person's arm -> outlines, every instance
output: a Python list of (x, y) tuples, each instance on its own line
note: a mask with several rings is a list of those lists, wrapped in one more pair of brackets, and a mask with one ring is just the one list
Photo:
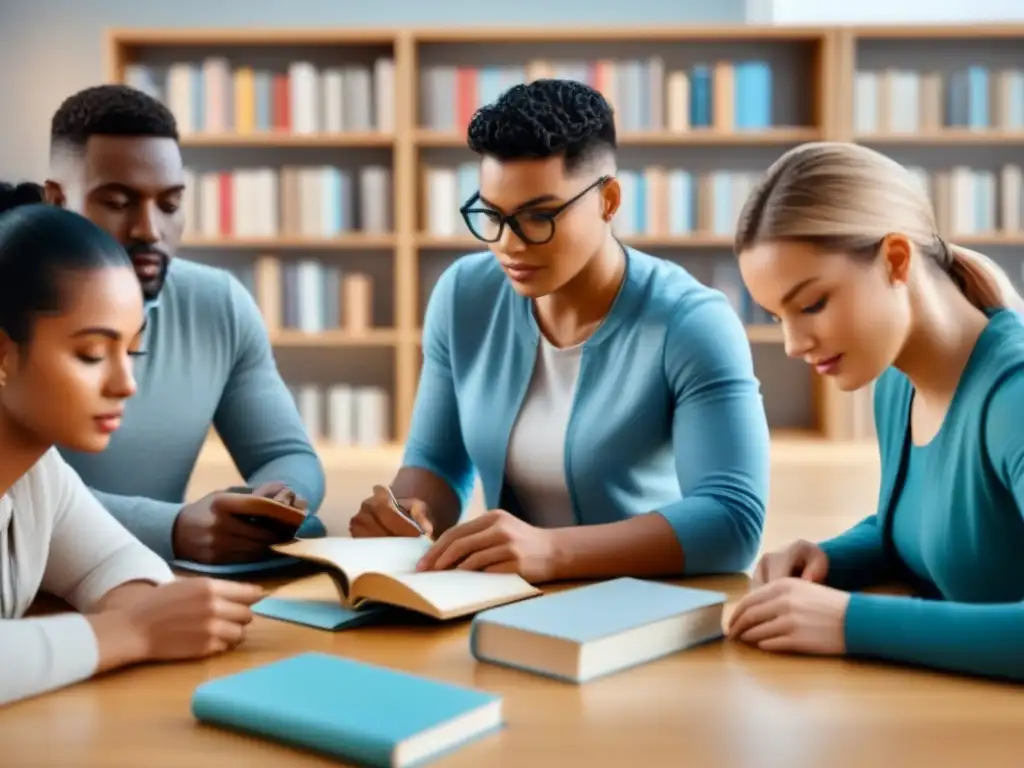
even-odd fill
[(174, 558), (172, 541), (174, 525), (182, 504), (137, 496), (120, 495), (90, 488), (91, 492), (104, 508), (121, 524), (130, 531), (147, 547), (168, 561)]
[(852, 591), (862, 589), (885, 580), (889, 574), (886, 565), (877, 515), (871, 515), (844, 532), (818, 544), (827, 556), (829, 565), (825, 583), (829, 586), (846, 591)]
[[(75, 472), (53, 450), (40, 461), (46, 462), (45, 491), (34, 504), (53, 506), (54, 523), (41, 590), (62, 599), (81, 612), (94, 612), (104, 606), (105, 599), (122, 589), (136, 591), (144, 584), (155, 586), (175, 579), (165, 561), (138, 541), (100, 505)], [(34, 618), (0, 620), (0, 643), (4, 657), (18, 662), (0, 664), (0, 704), (9, 703), (85, 680), (103, 669), (133, 661), (137, 651), (123, 646), (124, 628), (98, 614), (91, 617), (77, 612)], [(50, 510), (38, 509), (38, 515), (50, 514)]]
[(232, 311), (235, 354), (232, 371), (214, 415), (214, 425), (242, 476), (252, 487), (275, 481), (282, 482), (308, 502), (309, 515), (314, 515), (322, 503), (325, 491), (325, 478), (323, 466), (310, 441), (294, 400), (278, 372), (264, 323), (254, 300), (234, 277), (228, 276)]
[(474, 469), (463, 440), (450, 356), (451, 335), (454, 329), (451, 315), (457, 287), (458, 267), (458, 261), (441, 275), (430, 295), (424, 322), (423, 339), (423, 364), (418, 384), (415, 403), (401, 467), (392, 485), (395, 495), (400, 498), (418, 498), (428, 506), (435, 538), (457, 523), (472, 494), (474, 479)]
[[(846, 652), (850, 656), (880, 659), (952, 672), (1024, 682), (1024, 602), (973, 604), (910, 597), (855, 593), (850, 597), (845, 620)], [(1020, 405), (1024, 400), (1024, 374), (1003, 384), (993, 396), (986, 418), (984, 441), (995, 471), (1014, 497), (1019, 513), (1024, 513), (1024, 421)]]
[(616, 523), (557, 529), (556, 546), (560, 578), (582, 578), (641, 575), (736, 573), (748, 568), (756, 555), (762, 538), (770, 470), (769, 437), (766, 417), (746, 333), (737, 315), (723, 299), (702, 297), (691, 307), (686, 296), (677, 308), (667, 331), (664, 363), (673, 395), (672, 435), (681, 499), (652, 513)]

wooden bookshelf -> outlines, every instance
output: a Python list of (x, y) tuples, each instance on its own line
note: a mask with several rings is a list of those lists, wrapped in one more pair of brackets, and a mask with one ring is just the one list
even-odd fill
[[(622, 168), (634, 171), (653, 165), (686, 168), (708, 175), (720, 168), (754, 177), (782, 152), (801, 143), (841, 136), (847, 111), (835, 88), (847, 76), (849, 36), (834, 29), (764, 27), (657, 28), (621, 29), (503, 29), (111, 30), (108, 40), (110, 81), (128, 82), (140, 68), (156, 71), (182, 61), (197, 66), (210, 57), (225, 57), (230, 66), (285, 71), (291, 62), (308, 60), (318, 67), (342, 66), (352, 61), (368, 65), (383, 55), (393, 61), (389, 124), (384, 128), (283, 130), (279, 127), (184, 131), (181, 140), (186, 166), (229, 168), (335, 163), (386, 165), (390, 170), (390, 231), (349, 231), (321, 236), (291, 232), (262, 236), (189, 232), (181, 255), (236, 270), (267, 255), (281, 260), (320, 259), (374, 273), (373, 326), (356, 333), (340, 327), (311, 334), (267, 322), (285, 380), (309, 374), (321, 382), (376, 379), (390, 397), (387, 444), (401, 444), (409, 426), (421, 361), (420, 330), (426, 301), (439, 273), (459, 255), (485, 249), (462, 229), (436, 232), (428, 224), (424, 176), (430, 166), (472, 162), (461, 127), (438, 127), (424, 117), (424, 76), (433, 67), (513, 67), (540, 60), (550, 67), (607, 60), (633, 62), (658, 57), (667, 73), (744, 59), (767, 61), (772, 81), (767, 123), (740, 130), (713, 118), (708, 126), (693, 127), (688, 108), (685, 127), (665, 114), (658, 125), (629, 125), (625, 110), (618, 105)], [(758, 321), (747, 326), (774, 434), (837, 437), (843, 416), (832, 407), (820, 379), (801, 362), (786, 360), (779, 327)], [(699, 279), (711, 282), (718, 264), (732, 265), (732, 228), (704, 226), (699, 210), (685, 231), (636, 227), (619, 235), (634, 247), (682, 263)]]
[[(837, 30), (834, 100), (835, 139), (857, 142), (881, 151), (917, 173), (933, 201), (940, 230), (949, 241), (986, 252), (1006, 270), (1019, 289), (1024, 281), (1024, 190), (1016, 169), (1024, 142), (1024, 25), (888, 26), (849, 27)], [(855, 440), (873, 435), (871, 388), (850, 394), (825, 385), (819, 389), (819, 407), (826, 437)], [(978, 79), (971, 83), (968, 69), (975, 68)], [(1006, 94), (1015, 92), (1011, 109)], [(982, 217), (976, 216), (980, 198)]]

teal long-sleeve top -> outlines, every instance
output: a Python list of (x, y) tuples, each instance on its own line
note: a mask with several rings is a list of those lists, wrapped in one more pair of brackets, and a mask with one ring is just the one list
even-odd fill
[(845, 631), (847, 654), (966, 674), (1024, 682), (1024, 326), (1016, 312), (1002, 310), (993, 312), (969, 359), (939, 433), (925, 445), (914, 445), (910, 438), (909, 417), (914, 388), (902, 373), (891, 368), (880, 379), (876, 387), (875, 415), (880, 447), (882, 477), (878, 512), (839, 536), (821, 544), (829, 559), (828, 585), (854, 591), (895, 578), (908, 582), (920, 596), (911, 597), (853, 593), (847, 611)]
[[(751, 564), (761, 543), (769, 481), (769, 440), (766, 415), (743, 324), (722, 293), (705, 286), (678, 265), (628, 248), (626, 273), (616, 298), (605, 320), (583, 346), (579, 376), (564, 444), (564, 472), (576, 521), (582, 525), (620, 522), (638, 514), (659, 513), (669, 522), (683, 550), (686, 574), (744, 571)], [(403, 465), (426, 469), (445, 480), (466, 505), (478, 472), (488, 509), (503, 508), (516, 515), (513, 494), (504, 494), (507, 444), (533, 373), (540, 336), (531, 301), (514, 292), (494, 254), (487, 252), (462, 257), (443, 273), (430, 296), (424, 327), (424, 359)]]
[(218, 432), (242, 477), (251, 486), (276, 481), (285, 483), (309, 502), (309, 517), (301, 530), (304, 535), (323, 535), (323, 526), (315, 514), (325, 494), (325, 472), (308, 436), (294, 400), (278, 371), (262, 317), (252, 295), (227, 271), (179, 258), (172, 259), (165, 284), (159, 296), (147, 305), (147, 325), (141, 348), (146, 354), (134, 363), (137, 392), (126, 404), (123, 423), (103, 452), (90, 453), (61, 449), (61, 453), (107, 510), (142, 542), (167, 560), (173, 559), (172, 532), (198, 457), (212, 427)]

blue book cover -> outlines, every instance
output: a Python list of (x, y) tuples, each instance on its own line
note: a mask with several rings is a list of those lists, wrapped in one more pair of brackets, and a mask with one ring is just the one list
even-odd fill
[[(470, 651), (477, 660), (520, 669), (572, 682), (582, 682), (649, 661), (723, 636), (722, 613), (727, 597), (722, 593), (627, 577), (592, 584), (485, 611), (474, 617), (470, 632)], [(600, 645), (607, 647), (633, 632), (649, 627), (651, 634), (632, 649), (607, 655)], [(567, 658), (571, 663), (559, 664), (559, 660)]]
[(339, 587), (331, 574), (326, 572), (293, 581), (278, 588), (271, 594), (253, 605), (252, 610), (256, 615), (328, 631), (346, 630), (368, 625), (377, 625), (399, 619), (395, 614), (405, 614), (399, 610), (382, 604), (367, 604), (354, 608), (343, 605), (340, 599)]
[(206, 682), (196, 689), (192, 698), (192, 714), (199, 722), (264, 738), (372, 768), (419, 766), (504, 727), (501, 696), (328, 654), (306, 653)]
[(711, 127), (712, 122), (713, 109), (712, 100), (712, 71), (710, 66), (702, 64), (693, 67), (691, 74), (691, 85), (690, 123), (693, 128)]
[(253, 612), (264, 617), (324, 630), (335, 631), (379, 623), (393, 611), (387, 606), (380, 605), (364, 606), (358, 609), (347, 608), (339, 603), (337, 599), (301, 599), (271, 596), (260, 600), (251, 607)]
[(967, 71), (968, 87), (967, 124), (970, 129), (983, 129), (989, 127), (989, 93), (990, 89), (988, 71), (985, 67), (977, 66), (970, 66)]

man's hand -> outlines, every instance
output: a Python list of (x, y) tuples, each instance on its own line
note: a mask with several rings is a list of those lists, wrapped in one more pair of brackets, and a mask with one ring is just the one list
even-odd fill
[(300, 496), (283, 482), (275, 481), (262, 484), (251, 491), (251, 495), (270, 499), (303, 511), (308, 510), (308, 502)]
[(269, 545), (289, 540), (291, 536), (287, 531), (254, 525), (241, 519), (250, 513), (254, 496), (281, 500), (291, 498), (304, 505), (306, 504), (282, 484), (268, 483), (247, 494), (217, 491), (181, 508), (174, 525), (172, 542), (175, 558), (206, 564), (223, 564), (260, 561), (270, 555)]

